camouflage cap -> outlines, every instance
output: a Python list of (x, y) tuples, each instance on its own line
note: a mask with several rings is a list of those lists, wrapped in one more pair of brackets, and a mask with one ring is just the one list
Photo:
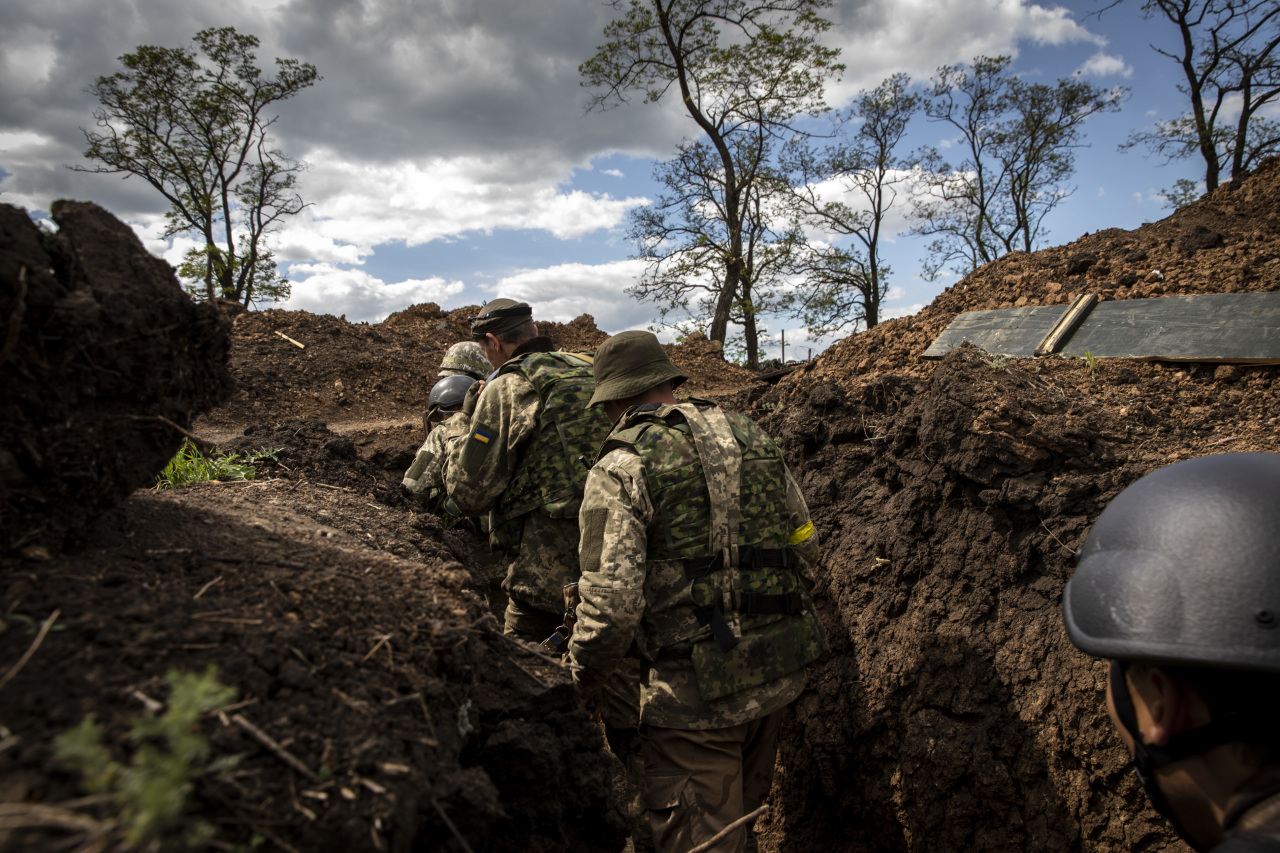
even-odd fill
[(464, 341), (450, 347), (443, 358), (437, 375), (442, 377), (452, 375), (465, 375), (478, 379), (485, 379), (492, 370), (482, 347), (474, 341)]
[(501, 334), (512, 330), (532, 319), (532, 308), (526, 303), (503, 298), (490, 301), (481, 308), (480, 313), (470, 319), (472, 335), (482, 337), (486, 334)]
[(624, 399), (640, 394), (667, 380), (674, 380), (673, 388), (689, 378), (672, 363), (655, 335), (646, 331), (633, 330), (620, 333), (606, 340), (595, 353), (593, 371), (596, 389), (588, 405), (595, 405), (601, 402)]

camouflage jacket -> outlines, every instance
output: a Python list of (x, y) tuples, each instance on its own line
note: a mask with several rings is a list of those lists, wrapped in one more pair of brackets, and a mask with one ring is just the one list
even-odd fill
[[(531, 380), (519, 371), (504, 372), (487, 382), (469, 417), (463, 413), (465, 434), (446, 445), (444, 482), (449, 496), (463, 515), (474, 516), (496, 509), (520, 471), (527, 449), (537, 436), (543, 404)], [(517, 545), (508, 555), (507, 575), (503, 585), (508, 594), (554, 614), (563, 611), (563, 585), (578, 577), (577, 547), (579, 535), (577, 515), (555, 518), (537, 511), (525, 514)], [(513, 360), (528, 354), (518, 352)]]
[(443, 421), (435, 425), (418, 451), (412, 464), (403, 477), (402, 484), (417, 500), (422, 507), (431, 513), (442, 516), (453, 515), (446, 510), (449, 503), (444, 486), (444, 467), (447, 442), (466, 433), (467, 420), (460, 412)]
[[(704, 554), (713, 553), (716, 544), (732, 555), (752, 532), (735, 523), (743, 518), (776, 517), (792, 558), (789, 569), (803, 588), (804, 616), (817, 626), (807, 594), (819, 545), (797, 484), (768, 439), (748, 419), (734, 414), (732, 421), (712, 403), (693, 401), (652, 411), (651, 420), (688, 421), (704, 434), (695, 453), (691, 434), (673, 429), (650, 430), (642, 441), (633, 442), (634, 410), (619, 423), (591, 472), (580, 515), (582, 522), (579, 618), (569, 647), (575, 678), (585, 691), (592, 691), (629, 651), (647, 658), (647, 673), (642, 682), (641, 719), (663, 727), (690, 729), (718, 728), (751, 721), (781, 708), (796, 698), (805, 684), (803, 669), (785, 665), (771, 668), (766, 660), (759, 675), (708, 700), (705, 657), (700, 674), (698, 651), (717, 648), (712, 626), (696, 619), (696, 594), (684, 559), (660, 559), (681, 554), (671, 548), (673, 517), (684, 517), (700, 500), (710, 521), (703, 528)], [(759, 448), (771, 449), (781, 488), (773, 495), (740, 490), (743, 455), (758, 455)], [(737, 638), (758, 639), (761, 631), (794, 624), (796, 619), (749, 617), (728, 606), (723, 615)], [(690, 457), (701, 460), (696, 483), (687, 481), (678, 495), (663, 485), (668, 459)], [(743, 502), (767, 501), (767, 507), (752, 506), (730, 525), (730, 518)], [(818, 648), (809, 650), (820, 654), (826, 644), (818, 629)]]

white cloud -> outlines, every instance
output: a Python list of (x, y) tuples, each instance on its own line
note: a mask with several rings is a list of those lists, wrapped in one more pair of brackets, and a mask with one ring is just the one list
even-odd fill
[(398, 241), (414, 246), (471, 232), (491, 233), (498, 229), (541, 229), (564, 241), (617, 226), (631, 207), (649, 202), (643, 198), (618, 199), (608, 195), (564, 190), (557, 186), (558, 174), (533, 173), (517, 183), (494, 180), (492, 173), (508, 171), (493, 158), (463, 157), (367, 164), (345, 161), (332, 150), (316, 150), (306, 154), (310, 167), (305, 176), (311, 208), (288, 222), (280, 237), (282, 256), (315, 258), (344, 263), (360, 262), (351, 249), (362, 256), (378, 245)]
[(995, 0), (989, 3), (975, 3), (970, 0), (876, 0), (862, 5), (843, 5), (832, 11), (836, 24), (823, 40), (842, 49), (841, 60), (848, 66), (843, 79), (828, 94), (833, 104), (847, 102), (858, 90), (874, 88), (891, 71), (904, 71), (917, 81), (929, 78), (939, 66), (967, 63), (977, 56), (1019, 55), (1019, 46), (1026, 42), (1047, 46), (1060, 46), (1072, 43), (1104, 44), (1106, 40), (1075, 21), (1068, 9), (1058, 6), (1049, 8), (1020, 0)]
[(1079, 74), (1098, 77), (1117, 76), (1128, 78), (1133, 76), (1133, 68), (1120, 57), (1100, 52), (1090, 57), (1079, 69)]
[(540, 269), (527, 269), (503, 278), (495, 284), (483, 286), (487, 299), (502, 297), (528, 301), (533, 307), (535, 320), (542, 319), (555, 322), (567, 322), (585, 313), (592, 315), (598, 327), (611, 334), (630, 329), (646, 328), (657, 312), (652, 305), (641, 303), (623, 291), (634, 284), (646, 266), (646, 262), (639, 260), (624, 260), (598, 265), (574, 263), (557, 265)]
[(390, 314), (409, 305), (431, 301), (442, 304), (463, 291), (464, 283), (435, 278), (387, 283), (361, 270), (340, 269), (329, 264), (295, 264), (290, 267), (290, 275), (294, 277), (291, 298), (275, 307), (345, 316), (349, 322), (379, 322)]
[(620, 170), (610, 168), (612, 169), (606, 169), (601, 173), (614, 177), (621, 178), (625, 177), (624, 173)]

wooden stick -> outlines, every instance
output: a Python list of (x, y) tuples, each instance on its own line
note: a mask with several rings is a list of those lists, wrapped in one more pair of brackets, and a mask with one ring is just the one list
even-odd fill
[(110, 822), (102, 822), (60, 807), (31, 803), (1, 803), (0, 808), (0, 830), (9, 830), (22, 828), (48, 826), (75, 831), (84, 831), (98, 835), (110, 830), (115, 825)]
[(743, 825), (751, 822), (768, 811), (769, 805), (765, 804), (748, 814), (736, 820), (727, 826), (707, 841), (691, 849), (688, 853), (704, 853)]
[(237, 714), (230, 717), (231, 721), (248, 733), (287, 764), (314, 782), (320, 782), (320, 777), (293, 755), (287, 751), (269, 736), (241, 715)]
[(212, 443), (194, 434), (170, 420), (162, 416), (157, 415), (147, 416), (138, 416), (129, 416), (129, 420), (137, 422), (155, 421), (167, 426), (185, 436), (201, 447), (211, 447)]
[(223, 580), (223, 576), (220, 576), (207, 583), (193, 596), (193, 600), (199, 599), (208, 590)]
[(475, 853), (472, 849), (435, 798), (431, 798), (431, 803), (447, 827), (462, 846), (465, 853)]
[(23, 668), (41, 644), (54, 623), (60, 615), (60, 609), (56, 609), (50, 617), (45, 621), (33, 642), (21, 658), (0, 680), (0, 690)]
[(305, 349), (305, 345), (290, 337), (282, 332), (277, 330), (275, 333), (276, 334), (287, 341), (302, 349)]
[(390, 640), (393, 635), (391, 634), (386, 634), (378, 638), (378, 641), (368, 653), (361, 659), (361, 664), (368, 661), (382, 646)]

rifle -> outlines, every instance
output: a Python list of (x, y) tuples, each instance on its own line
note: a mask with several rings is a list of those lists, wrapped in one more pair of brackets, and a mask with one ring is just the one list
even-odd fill
[(556, 628), (552, 634), (540, 644), (547, 650), (562, 655), (568, 652), (568, 642), (577, 620), (576, 609), (581, 600), (579, 594), (577, 581), (563, 585), (563, 594), (565, 609), (562, 625)]

